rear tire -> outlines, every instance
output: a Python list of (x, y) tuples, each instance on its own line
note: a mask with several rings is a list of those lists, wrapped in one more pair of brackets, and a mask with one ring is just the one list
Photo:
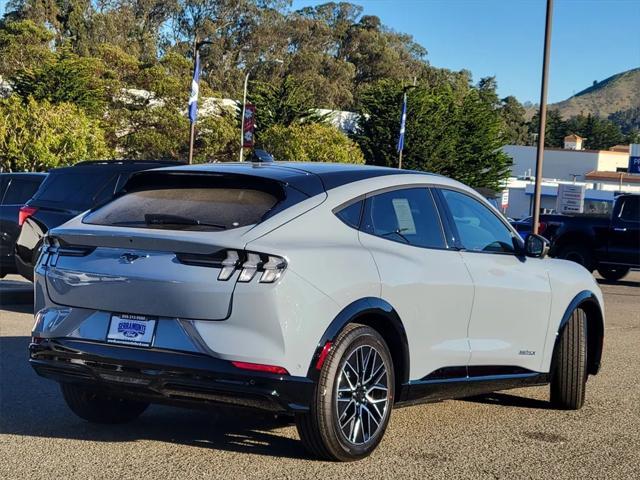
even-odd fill
[(301, 439), (306, 449), (315, 456), (328, 460), (351, 461), (366, 457), (378, 446), (388, 425), (394, 400), (393, 395), (395, 384), (392, 357), (384, 340), (376, 330), (360, 324), (350, 324), (341, 332), (324, 362), (309, 413), (296, 415), (296, 424)]
[(616, 281), (620, 280), (624, 277), (629, 273), (630, 269), (629, 267), (607, 266), (599, 266), (597, 270), (600, 275), (607, 280), (612, 281)]
[(145, 402), (136, 401), (122, 398), (95, 391), (84, 387), (72, 384), (61, 384), (61, 388), (64, 399), (71, 410), (78, 416), (83, 419), (93, 423), (106, 424), (117, 424), (130, 422), (136, 418), (145, 411), (149, 404)]
[(550, 401), (556, 408), (568, 410), (578, 410), (583, 406), (585, 398), (587, 374), (587, 359), (586, 314), (582, 309), (575, 309), (563, 330), (553, 359), (550, 389)]
[(563, 259), (572, 261), (581, 265), (591, 272), (594, 270), (592, 252), (591, 254), (591, 249), (585, 246), (577, 244), (570, 244), (560, 248), (557, 257)]

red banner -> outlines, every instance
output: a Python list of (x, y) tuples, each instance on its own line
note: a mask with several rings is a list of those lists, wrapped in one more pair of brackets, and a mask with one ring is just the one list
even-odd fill
[(254, 144), (255, 116), (256, 108), (254, 104), (247, 103), (245, 106), (245, 110), (243, 122), (243, 147), (248, 148), (252, 148)]

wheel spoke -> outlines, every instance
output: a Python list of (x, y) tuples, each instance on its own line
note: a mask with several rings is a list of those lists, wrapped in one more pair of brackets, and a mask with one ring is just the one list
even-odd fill
[(355, 445), (360, 445), (369, 441), (383, 425), (389, 403), (388, 369), (383, 358), (375, 348), (369, 345), (362, 345), (354, 350), (343, 364), (338, 379), (335, 392), (338, 425), (346, 440)]

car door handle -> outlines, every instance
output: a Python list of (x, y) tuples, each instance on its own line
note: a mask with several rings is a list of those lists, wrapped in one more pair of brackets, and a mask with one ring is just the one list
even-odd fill
[(615, 226), (614, 231), (619, 232), (626, 232), (627, 230), (627, 228), (625, 227), (616, 227)]

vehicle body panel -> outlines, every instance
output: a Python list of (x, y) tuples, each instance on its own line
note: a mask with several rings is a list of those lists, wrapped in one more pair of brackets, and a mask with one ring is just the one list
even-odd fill
[(16, 272), (14, 252), (16, 242), (20, 229), (18, 222), (20, 209), (32, 196), (46, 177), (47, 173), (1, 173), (0, 178), (0, 273), (12, 273)]
[[(446, 187), (460, 190), (492, 209), (480, 195), (456, 181), (433, 175), (393, 172), (347, 181), (344, 168), (333, 176), (329, 166), (299, 164), (294, 168), (284, 165), (288, 186), (307, 190), (310, 197), (255, 225), (221, 231), (198, 232), (85, 224), (81, 215), (49, 233), (63, 245), (43, 252), (36, 269), (35, 290), (36, 325), (33, 334), (47, 344), (46, 352), (31, 350), (45, 356), (62, 347), (55, 342), (70, 339), (101, 344), (113, 312), (156, 316), (159, 330), (150, 348), (136, 348), (118, 361), (101, 356), (104, 363), (132, 362), (131, 354), (144, 358), (146, 352), (157, 351), (196, 354), (226, 362), (236, 361), (283, 367), (293, 377), (308, 377), (323, 343), (334, 341), (339, 330), (326, 337), (335, 318), (342, 318), (346, 307), (372, 297), (392, 309), (406, 334), (408, 369), (400, 398), (413, 399), (408, 389), (434, 399), (424, 381), (438, 372), (455, 373), (454, 381), (492, 381), (479, 372), (515, 372), (517, 382), (538, 384), (549, 371), (555, 340), (568, 306), (579, 292), (592, 291), (600, 306), (603, 298), (592, 276), (581, 267), (566, 261), (523, 257), (523, 253), (499, 255), (466, 252), (454, 247), (443, 249), (420, 248), (384, 240), (347, 225), (334, 213), (349, 203), (391, 188), (416, 187)], [(282, 257), (287, 262), (283, 275), (274, 283), (238, 282), (238, 270), (229, 281), (218, 281), (219, 267), (182, 265), (178, 252), (205, 254), (222, 249), (238, 249)], [(280, 182), (277, 164), (264, 170), (257, 167), (208, 165), (175, 169), (181, 172), (221, 172), (254, 168)], [(305, 176), (317, 175), (326, 190), (311, 196), (318, 182)], [(87, 254), (73, 257), (73, 247), (90, 247)], [(217, 373), (226, 379), (228, 365), (216, 364)], [(100, 355), (125, 351), (105, 349)], [(520, 351), (533, 351), (536, 355), (521, 355)], [(90, 369), (83, 373), (94, 377), (97, 373)], [(71, 255), (65, 255), (62, 247), (72, 249)], [(129, 263), (127, 254), (139, 256)], [(74, 343), (76, 353), (82, 345)]]

